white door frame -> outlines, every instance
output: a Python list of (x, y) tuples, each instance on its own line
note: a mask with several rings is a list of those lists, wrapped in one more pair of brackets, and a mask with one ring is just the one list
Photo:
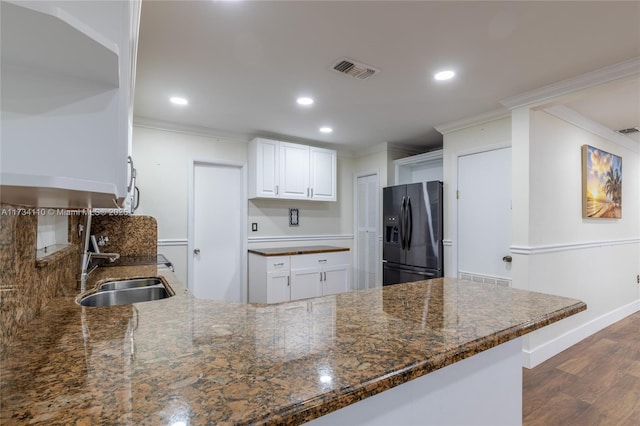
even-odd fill
[[(242, 162), (211, 159), (194, 158), (189, 161), (188, 194), (188, 220), (187, 287), (190, 292), (193, 293), (194, 261), (193, 257), (195, 229), (194, 230), (195, 218), (194, 200), (195, 198), (195, 169), (196, 165), (216, 166), (233, 167), (241, 169), (242, 180), (241, 184), (242, 190), (241, 198), (247, 201), (247, 162)], [(248, 299), (247, 276), (247, 243), (248, 203), (244, 201), (241, 213), (241, 232), (239, 236), (241, 243), (241, 271), (240, 271), (242, 290), (242, 299), (246, 303)]]
[(451, 160), (451, 172), (449, 175), (451, 182), (451, 192), (450, 190), (451, 201), (449, 202), (450, 212), (444, 220), (451, 220), (451, 226), (447, 227), (451, 231), (450, 240), (443, 241), (445, 246), (449, 245), (453, 246), (451, 252), (451, 260), (449, 265), (444, 264), (445, 275), (451, 277), (458, 277), (458, 257), (459, 253), (458, 226), (458, 201), (456, 196), (458, 189), (458, 163), (460, 157), (492, 151), (499, 149), (508, 148), (512, 146), (511, 140), (488, 145), (466, 149), (453, 153)]
[(380, 244), (381, 246), (381, 232), (382, 224), (380, 219), (382, 214), (382, 205), (380, 191), (380, 177), (379, 170), (377, 169), (372, 171), (354, 173), (353, 184), (353, 201), (354, 205), (353, 210), (354, 214), (353, 227), (354, 245), (353, 268), (353, 274), (352, 289), (356, 289), (356, 286), (359, 281), (358, 264), (357, 260), (359, 255), (358, 238), (357, 223), (358, 225), (358, 203), (357, 192), (358, 178), (375, 175), (378, 191), (378, 207), (376, 211), (377, 221), (375, 240), (376, 242), (376, 258), (379, 260), (376, 268), (376, 285), (381, 284), (381, 280), (382, 258)]

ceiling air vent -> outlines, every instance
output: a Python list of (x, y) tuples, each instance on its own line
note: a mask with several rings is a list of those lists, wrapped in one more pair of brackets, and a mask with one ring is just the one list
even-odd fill
[(625, 134), (630, 134), (640, 132), (640, 129), (637, 127), (631, 127), (633, 128), (629, 128), (618, 130), (618, 133)]
[(334, 71), (362, 80), (364, 80), (380, 72), (371, 66), (359, 63), (346, 58), (342, 58), (335, 63), (332, 68)]

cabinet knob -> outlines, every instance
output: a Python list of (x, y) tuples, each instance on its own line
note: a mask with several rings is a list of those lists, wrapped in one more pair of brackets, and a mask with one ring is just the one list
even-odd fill
[(200, 249), (196, 248), (198, 249), (194, 249), (193, 252), (195, 255), (199, 255), (200, 253)]
[(503, 261), (507, 263), (511, 263), (512, 261), (512, 256), (508, 255), (502, 258)]

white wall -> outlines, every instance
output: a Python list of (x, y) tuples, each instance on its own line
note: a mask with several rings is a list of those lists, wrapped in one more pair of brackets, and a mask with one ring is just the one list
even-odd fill
[[(528, 194), (528, 201), (522, 201), (521, 206), (528, 203), (528, 212), (514, 209), (513, 213), (519, 224), (527, 221), (514, 243), (514, 267), (513, 283), (516, 287), (580, 299), (589, 305), (587, 311), (532, 333), (524, 341), (524, 349), (529, 357), (529, 365), (533, 366), (569, 345), (640, 308), (639, 289), (636, 279), (639, 269), (640, 206), (638, 195), (640, 182), (639, 153), (541, 111), (525, 112), (521, 111), (513, 117), (514, 147), (528, 145), (528, 160), (522, 152), (516, 160), (514, 153), (514, 170), (528, 170), (528, 185), (525, 178), (514, 182), (513, 194)], [(582, 219), (581, 178), (581, 147), (585, 143), (623, 157), (623, 210), (621, 219)]]
[[(153, 216), (158, 220), (159, 251), (175, 264), (177, 277), (183, 282), (187, 283), (187, 248), (188, 180), (189, 166), (193, 159), (247, 162), (248, 150), (247, 141), (205, 136), (134, 126), (133, 133), (133, 155), (138, 174), (137, 184), (141, 191), (140, 206), (136, 213)], [(353, 248), (353, 158), (338, 152), (338, 202), (319, 202), (288, 200), (248, 200), (248, 248), (317, 245), (332, 245)], [(288, 227), (288, 208), (299, 208), (300, 226)], [(251, 232), (251, 222), (258, 222), (258, 232)]]
[[(574, 343), (640, 308), (639, 287), (635, 279), (639, 271), (640, 241), (640, 174), (638, 153), (550, 115), (543, 111), (534, 111), (524, 108), (513, 111), (511, 118), (506, 118), (456, 131), (444, 136), (445, 222), (445, 239), (452, 239), (452, 246), (445, 250), (445, 269), (448, 276), (456, 276), (456, 216), (457, 157), (461, 154), (485, 150), (510, 141), (512, 148), (512, 269), (513, 287), (576, 298), (587, 303), (588, 310), (525, 336), (523, 340), (524, 364), (532, 367), (567, 348)], [(581, 201), (581, 148), (582, 144), (589, 144), (623, 157), (623, 219), (582, 219)]]
[(140, 206), (136, 213), (154, 216), (158, 222), (159, 253), (163, 254), (174, 264), (178, 278), (186, 285), (187, 275), (187, 246), (188, 182), (189, 166), (193, 159), (212, 159), (245, 162), (247, 158), (247, 142), (243, 141), (207, 137), (135, 126), (133, 130), (133, 156), (137, 170), (137, 185), (140, 190)]

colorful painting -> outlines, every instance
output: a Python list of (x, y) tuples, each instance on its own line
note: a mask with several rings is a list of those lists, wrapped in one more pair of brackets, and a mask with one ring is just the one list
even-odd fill
[(622, 218), (622, 161), (620, 157), (588, 145), (582, 145), (582, 166), (583, 218)]

